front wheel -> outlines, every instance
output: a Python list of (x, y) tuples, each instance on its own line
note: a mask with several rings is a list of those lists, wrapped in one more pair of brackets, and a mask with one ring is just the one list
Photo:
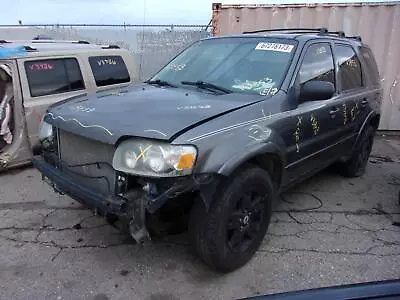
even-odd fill
[(368, 126), (363, 132), (350, 159), (346, 162), (338, 165), (338, 169), (341, 174), (347, 177), (357, 177), (362, 176), (365, 172), (372, 148), (375, 134), (375, 130), (372, 126)]
[(222, 182), (214, 196), (208, 212), (206, 212), (203, 202), (198, 198), (192, 209), (189, 224), (189, 233), (192, 245), (199, 256), (209, 265), (222, 272), (229, 272), (239, 268), (248, 262), (258, 249), (267, 231), (270, 221), (274, 196), (274, 188), (268, 172), (255, 166), (246, 166)]

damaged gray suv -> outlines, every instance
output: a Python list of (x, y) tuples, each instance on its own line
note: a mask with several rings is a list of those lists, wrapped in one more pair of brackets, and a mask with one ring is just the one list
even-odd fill
[(357, 37), (348, 37), (342, 32), (330, 32), (325, 29), (286, 29), (247, 33), (239, 35), (204, 39), (188, 47), (145, 83), (95, 95), (72, 98), (67, 102), (53, 105), (47, 112), (41, 125), (40, 134), (42, 154), (34, 160), (34, 165), (53, 188), (96, 210), (111, 222), (115, 221), (138, 242), (142, 242), (179, 220), (188, 225), (189, 236), (194, 249), (205, 262), (220, 271), (227, 272), (237, 269), (249, 261), (259, 247), (267, 231), (277, 194), (332, 164), (345, 176), (360, 176), (365, 172), (375, 133), (379, 124), (382, 93), (378, 71), (371, 49)]

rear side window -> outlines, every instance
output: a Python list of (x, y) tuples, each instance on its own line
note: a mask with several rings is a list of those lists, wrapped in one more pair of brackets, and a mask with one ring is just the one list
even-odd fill
[(364, 47), (360, 47), (360, 52), (365, 62), (366, 70), (368, 74), (372, 84), (374, 85), (378, 85), (380, 83), (380, 79), (379, 72), (375, 59), (372, 52), (369, 48)]
[(121, 56), (95, 56), (93, 57), (89, 57), (89, 61), (96, 83), (98, 87), (111, 85), (129, 82), (130, 80), (129, 72), (123, 59)]
[(342, 89), (344, 91), (346, 91), (359, 88), (363, 86), (362, 78), (362, 74), (360, 62), (356, 55), (355, 51), (352, 47), (343, 45), (335, 45), (335, 55), (339, 65), (339, 75), (341, 83)]
[(335, 86), (335, 79), (333, 58), (331, 48), (328, 43), (318, 43), (316, 44), (312, 44), (307, 50), (300, 68), (296, 81), (301, 85), (307, 82), (312, 81), (325, 81), (330, 82)]
[(62, 93), (86, 89), (85, 88), (81, 72), (78, 62), (75, 58), (64, 58), (62, 59), (52, 59), (28, 61), (24, 63), (28, 81), (31, 96), (35, 97)]

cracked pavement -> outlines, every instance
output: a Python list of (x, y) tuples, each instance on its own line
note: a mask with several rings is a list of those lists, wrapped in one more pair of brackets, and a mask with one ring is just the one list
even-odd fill
[(186, 234), (170, 236), (142, 246), (136, 245), (126, 236), (107, 224), (104, 220), (68, 197), (55, 194), (46, 184), (42, 183), (38, 172), (30, 167), (0, 174), (0, 299), (189, 299), (231, 299), (254, 295), (342, 284), (400, 278), (400, 208), (399, 203), (400, 179), (400, 139), (379, 136), (376, 140), (366, 173), (363, 177), (347, 179), (327, 170), (306, 181), (282, 196), (282, 200), (275, 210), (268, 233), (260, 249), (252, 261), (238, 271), (225, 275), (215, 273), (195, 257), (188, 246)]

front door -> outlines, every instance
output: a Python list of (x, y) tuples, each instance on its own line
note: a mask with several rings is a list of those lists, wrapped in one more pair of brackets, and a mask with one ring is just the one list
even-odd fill
[[(335, 147), (340, 140), (343, 126), (342, 121), (341, 107), (342, 101), (336, 93), (332, 98), (327, 100), (305, 99), (298, 99), (298, 107), (292, 111), (290, 126), (283, 130), (283, 135), (288, 146), (287, 161), (287, 178), (289, 182), (309, 173), (322, 168), (330, 164), (336, 158)], [(334, 61), (333, 58), (331, 45), (328, 41), (327, 42), (312, 43), (307, 47), (303, 57), (294, 84), (300, 90), (305, 83), (311, 81), (327, 81), (336, 86)]]
[(19, 164), (20, 163), (25, 163), (31, 159), (31, 153), (26, 133), (24, 113), (22, 101), (21, 88), (16, 61), (11, 59), (9, 60), (0, 60), (0, 64), (2, 67), (0, 79), (0, 125), (2, 125), (0, 137), (0, 171)]

